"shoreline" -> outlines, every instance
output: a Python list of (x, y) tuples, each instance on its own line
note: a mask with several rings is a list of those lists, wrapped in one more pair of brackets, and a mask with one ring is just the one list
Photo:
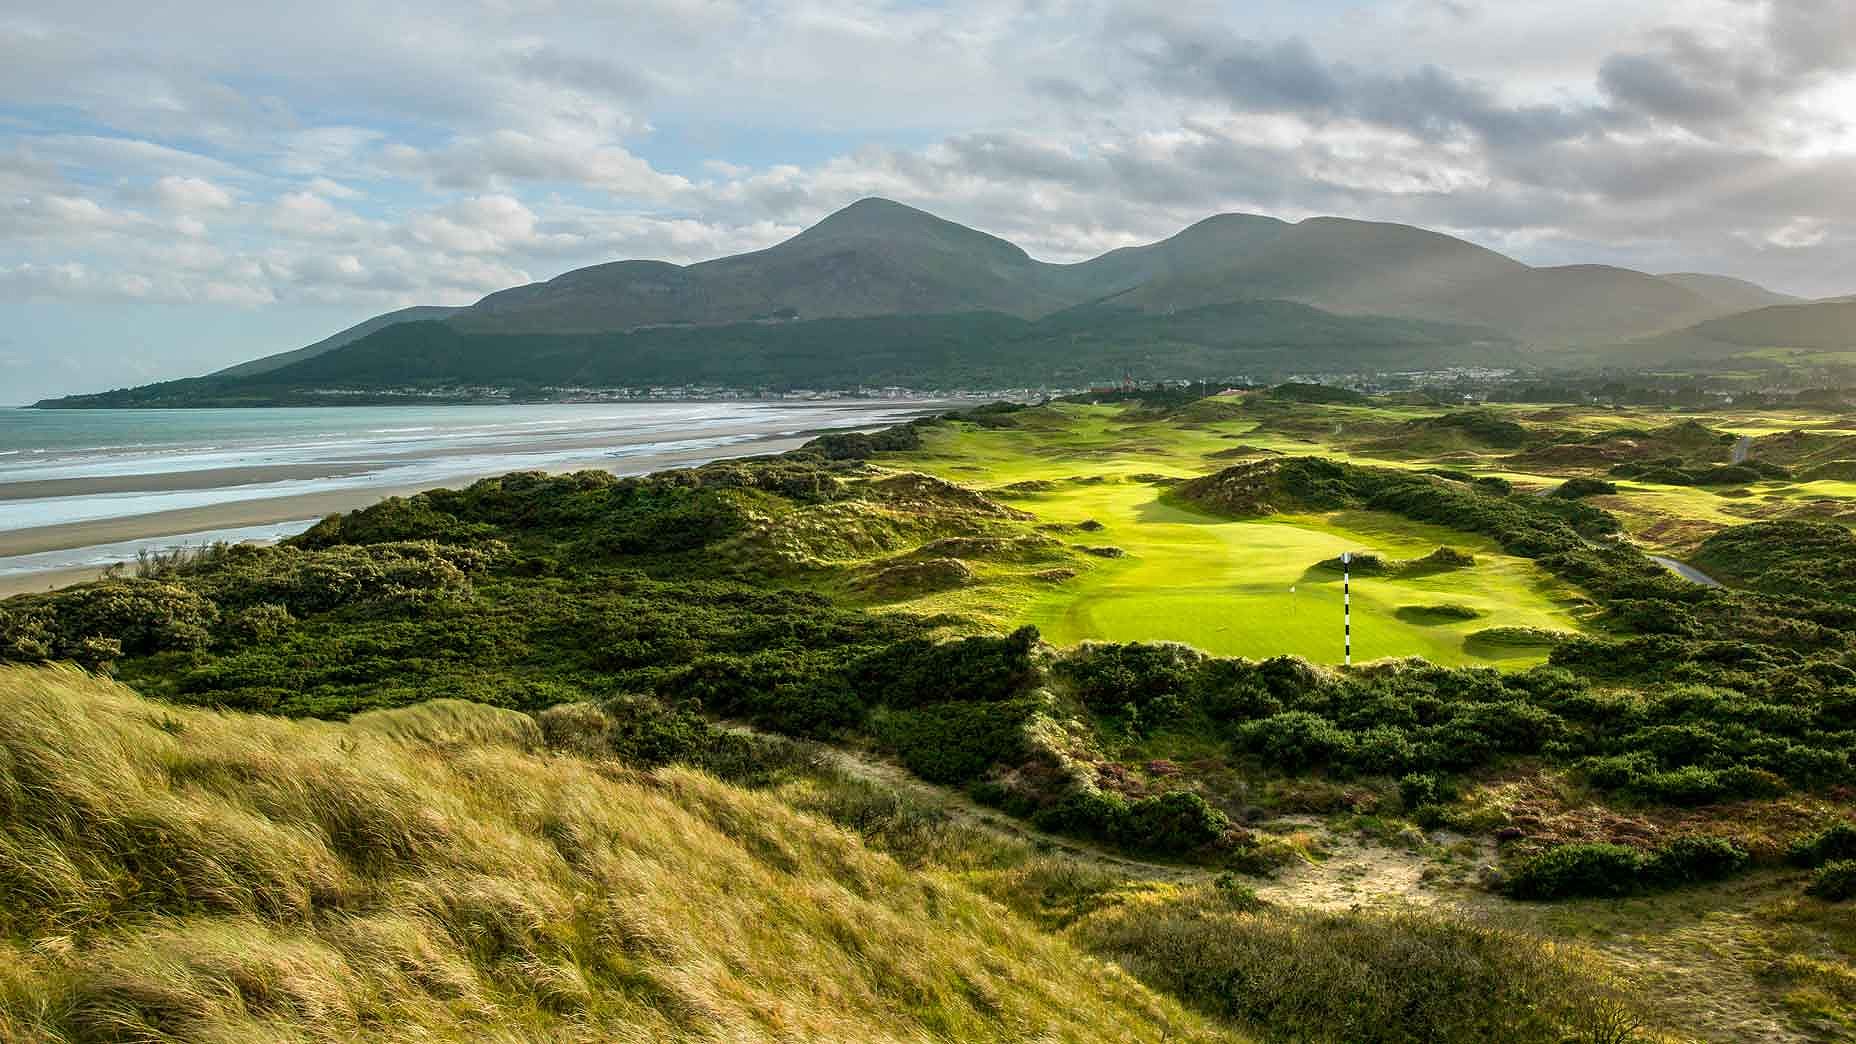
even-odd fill
[[(673, 448), (618, 457), (592, 452), (544, 467), (533, 469), (499, 467), (411, 484), (382, 484), (271, 497), (240, 497), (240, 486), (228, 486), (226, 502), (111, 518), (60, 523), (0, 532), (0, 559), (62, 551), (80, 552), (89, 548), (132, 541), (176, 537), (297, 521), (360, 509), (394, 496), (408, 496), (434, 488), (457, 488), (516, 470), (541, 470), (553, 474), (602, 469), (625, 477), (695, 466), (719, 460), (776, 454), (794, 449), (827, 431), (869, 430), (869, 425), (848, 424), (795, 432), (784, 423), (735, 443), (719, 446)], [(88, 564), (0, 574), (0, 597), (67, 586), (97, 578), (106, 567)], [(177, 476), (100, 476), (95, 479), (54, 480), (74, 492), (130, 492), (124, 486), (173, 482)], [(302, 464), (237, 468), (238, 477), (252, 484), (300, 477)], [(923, 404), (916, 415), (938, 412), (945, 406)], [(615, 444), (607, 440), (599, 445), (610, 450)]]

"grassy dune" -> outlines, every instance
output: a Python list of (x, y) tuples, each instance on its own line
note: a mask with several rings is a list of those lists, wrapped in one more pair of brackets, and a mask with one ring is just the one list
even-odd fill
[(364, 715), (345, 725), (169, 708), (69, 669), (0, 670), (0, 1041), (285, 1040), (1208, 1040), (1204, 1022), (1116, 970), (1033, 928), (953, 880), (911, 871), (766, 794), (747, 793), (683, 769), (643, 774), (544, 750), (534, 718), (456, 701)]

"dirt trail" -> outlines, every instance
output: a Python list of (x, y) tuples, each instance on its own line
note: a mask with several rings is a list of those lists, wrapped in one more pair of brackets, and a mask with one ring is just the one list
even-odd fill
[[(1407, 905), (1427, 908), (1458, 901), (1478, 865), (1494, 860), (1493, 846), (1442, 832), (1423, 839), (1420, 851), (1331, 831), (1323, 821), (1313, 816), (1282, 816), (1256, 826), (1267, 834), (1306, 834), (1318, 856), (1282, 867), (1273, 877), (1254, 880), (1257, 895), (1279, 905), (1334, 911), (1365, 907)], [(1132, 878), (1168, 882), (1204, 881), (1222, 872), (1215, 868), (1150, 860), (1124, 855), (1092, 843), (1043, 831), (975, 801), (957, 789), (923, 781), (901, 765), (863, 751), (829, 747), (826, 755), (848, 776), (894, 788), (941, 810), (960, 822), (1012, 840), (1023, 841)], [(1468, 844), (1474, 848), (1474, 856), (1439, 858), (1441, 847)]]
[[(1551, 939), (1560, 935), (1545, 923), (1555, 907), (1514, 903), (1491, 893), (1476, 884), (1477, 869), (1495, 861), (1496, 850), (1490, 841), (1443, 832), (1402, 837), (1403, 844), (1386, 843), (1351, 832), (1336, 831), (1315, 816), (1283, 816), (1254, 826), (1265, 833), (1305, 835), (1312, 856), (1252, 882), (1258, 896), (1278, 906), (1334, 912), (1380, 909), (1421, 909), (1487, 923), (1523, 927)], [(1752, 1040), (1802, 1044), (1810, 1040), (1787, 1025), (1777, 1001), (1755, 976), (1760, 962), (1751, 958), (1727, 922), (1745, 921), (1746, 914), (1724, 913), (1652, 929), (1579, 940), (1610, 972), (1650, 990), (1669, 1004), (1665, 1025), (1693, 1040), (1722, 1042)], [(846, 776), (889, 787), (936, 807), (962, 823), (1003, 838), (1025, 842), (1134, 880), (1184, 884), (1208, 879), (1220, 872), (1215, 869), (1128, 857), (1093, 844), (1041, 831), (973, 800), (959, 790), (921, 780), (899, 764), (864, 751), (825, 746), (824, 753)]]

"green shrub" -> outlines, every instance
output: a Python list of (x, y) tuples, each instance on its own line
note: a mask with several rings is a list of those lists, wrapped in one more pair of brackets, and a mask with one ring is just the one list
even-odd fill
[(1597, 843), (1562, 844), (1523, 862), (1510, 879), (1507, 890), (1515, 899), (1544, 900), (1580, 897), (1608, 898), (1632, 894), (1641, 888), (1648, 859), (1638, 850), (1627, 846)]
[(1023, 751), (1025, 723), (1040, 706), (1037, 700), (1023, 699), (1004, 702), (951, 702), (910, 709), (886, 711), (872, 718), (871, 729), (882, 742), (894, 749), (909, 768), (924, 779), (951, 784), (964, 783), (981, 777), (993, 764), (1015, 760)]
[(1560, 845), (1522, 862), (1508, 883), (1509, 893), (1518, 899), (1608, 898), (1727, 878), (1747, 868), (1751, 857), (1741, 846), (1724, 838), (1697, 836), (1679, 837), (1650, 852), (1616, 844), (1578, 843)]
[(1037, 674), (1029, 658), (1040, 637), (1035, 627), (1023, 626), (1003, 638), (978, 636), (942, 642), (918, 638), (891, 644), (863, 658), (851, 671), (851, 681), (870, 698), (896, 708), (950, 701), (999, 701), (1019, 695), (1034, 682)]
[(1576, 477), (1566, 481), (1552, 491), (1550, 495), (1559, 498), (1573, 500), (1596, 495), (1612, 495), (1617, 493), (1617, 487), (1613, 483), (1597, 479), (1584, 477)]
[(229, 645), (245, 645), (266, 643), (276, 639), (297, 622), (286, 607), (273, 603), (260, 603), (224, 616), (221, 625), (221, 638)]
[(1413, 773), (1403, 776), (1399, 781), (1399, 792), (1402, 804), (1407, 811), (1412, 812), (1427, 806), (1434, 806), (1445, 798), (1446, 792), (1442, 781), (1434, 774)]
[(1200, 795), (1186, 791), (1175, 791), (1142, 799), (1128, 803), (1126, 812), (1110, 833), (1111, 839), (1128, 848), (1167, 854), (1184, 854), (1206, 848), (1223, 838), (1233, 825), (1224, 813), (1206, 803)]
[(1856, 897), (1856, 860), (1837, 860), (1819, 867), (1805, 889), (1806, 894), (1829, 902), (1842, 902)]
[(1083, 703), (1095, 712), (1114, 716), (1131, 707), (1142, 722), (1149, 724), (1174, 719), (1185, 713), (1194, 679), (1205, 657), (1191, 647), (1169, 643), (1133, 643), (1123, 644), (1083, 643), (1055, 664), (1056, 673), (1070, 682)]
[(1327, 718), (1305, 711), (1287, 711), (1262, 720), (1247, 723), (1238, 729), (1237, 742), (1240, 749), (1260, 756), (1269, 762), (1290, 771), (1325, 765), (1341, 760), (1351, 753), (1355, 742), (1353, 737)]
[(1839, 822), (1811, 835), (1799, 838), (1790, 847), (1787, 854), (1789, 861), (1796, 865), (1809, 868), (1822, 866), (1833, 861), (1856, 860), (1856, 824)]
[(1725, 879), (1744, 870), (1750, 862), (1749, 854), (1738, 845), (1726, 839), (1717, 837), (1686, 836), (1674, 839), (1660, 846), (1645, 869), (1646, 876), (1659, 885), (1672, 886)]

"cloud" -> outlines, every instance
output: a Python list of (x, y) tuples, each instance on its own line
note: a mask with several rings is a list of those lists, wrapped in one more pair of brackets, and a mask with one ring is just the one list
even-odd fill
[[(10, 121), (0, 124), (0, 263), (8, 295), (169, 302), (242, 309), (340, 306), (356, 314), (414, 303), (465, 303), (502, 287), (625, 256), (685, 262), (768, 246), (861, 195), (889, 195), (1015, 240), (1039, 257), (1064, 261), (1167, 235), (1215, 210), (1261, 211), (1292, 219), (1325, 213), (1426, 224), (1547, 261), (1608, 260), (1665, 269), (1710, 267), (1827, 294), (1856, 267), (1856, 127), (1856, 1), (1652, 0), (1623, 9), (1610, 0), (1478, 4), (1451, 0), (1387, 0), (1328, 17), (1325, 6), (1257, 8), (1240, 21), (1212, 4), (1150, 5), (1131, 0), (644, 2), (608, 7), (508, 0), (461, 5), (412, 0), (389, 9), (343, 0), (287, 11), (182, 0), (160, 12), (116, 0), (0, 20)], [(260, 75), (236, 59), (231, 42), (260, 31), (275, 44)]]
[(617, 144), (565, 137), (541, 137), (518, 130), (504, 129), (485, 135), (459, 138), (440, 148), (427, 150), (400, 143), (383, 150), (381, 160), (387, 169), (399, 175), (420, 178), (441, 189), (476, 191), (507, 188), (522, 183), (565, 184), (599, 189), (619, 196), (649, 201), (664, 201), (690, 186), (688, 179), (656, 171), (649, 163)]
[(160, 178), (155, 184), (153, 194), (162, 206), (170, 211), (189, 212), (225, 210), (233, 205), (233, 197), (228, 191), (204, 179), (193, 177), (171, 175)]

